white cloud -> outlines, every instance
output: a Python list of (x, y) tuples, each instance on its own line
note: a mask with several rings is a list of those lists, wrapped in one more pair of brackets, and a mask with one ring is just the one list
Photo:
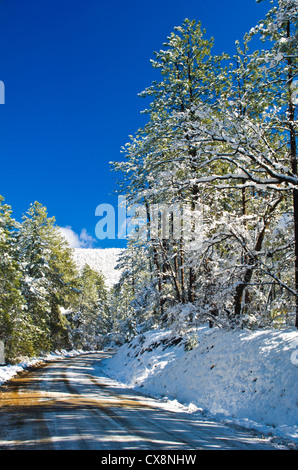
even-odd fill
[(73, 231), (73, 229), (69, 226), (66, 227), (59, 227), (61, 234), (66, 240), (72, 249), (73, 248), (91, 248), (95, 240), (92, 236), (87, 233), (86, 229), (82, 228), (80, 235)]

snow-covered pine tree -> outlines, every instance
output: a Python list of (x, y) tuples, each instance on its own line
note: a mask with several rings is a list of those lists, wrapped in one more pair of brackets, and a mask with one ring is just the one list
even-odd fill
[[(20, 267), (18, 261), (18, 255), (16, 243), (16, 236), (17, 222), (11, 217), (12, 211), (10, 206), (4, 203), (4, 198), (0, 195), (0, 292), (1, 301), (0, 304), (0, 340), (4, 342), (5, 346), (5, 356), (6, 361), (11, 361), (15, 355), (26, 352), (26, 335), (27, 327), (24, 320), (23, 309), (23, 300), (20, 287)], [(20, 346), (20, 338), (22, 339), (24, 347)]]
[[(197, 173), (197, 151), (191, 140), (188, 129), (194, 118), (193, 111), (195, 104), (212, 103), (220, 90), (220, 84), (219, 75), (221, 71), (221, 63), (226, 56), (212, 56), (213, 39), (206, 39), (200, 23), (186, 19), (180, 27), (176, 27), (165, 44), (166, 48), (156, 53), (151, 65), (160, 71), (162, 79), (155, 82), (140, 95), (153, 98), (149, 109), (151, 119), (147, 127), (146, 145), (151, 147), (150, 157), (147, 162), (152, 180), (156, 182), (153, 191), (159, 194), (158, 202), (178, 205), (187, 203), (194, 212), (196, 204), (201, 203), (200, 188), (194, 182), (194, 177)], [(187, 250), (185, 240), (182, 236), (178, 243), (173, 240), (169, 243), (158, 240), (156, 244), (160, 253), (161, 263), (165, 270), (165, 274), (173, 285), (176, 297), (179, 302), (194, 301), (195, 272), (191, 264), (187, 263), (185, 257)], [(186, 268), (188, 272), (187, 278), (188, 286), (186, 284)], [(194, 232), (193, 238), (197, 237)]]
[(114, 165), (114, 169), (123, 172), (122, 191), (127, 191), (130, 202), (142, 204), (146, 209), (147, 225), (148, 229), (147, 242), (151, 276), (155, 275), (159, 293), (161, 317), (163, 316), (167, 302), (184, 302), (194, 300), (195, 275), (192, 265), (187, 263), (187, 246), (182, 229), (180, 239), (164, 238), (162, 232), (152, 237), (152, 207), (158, 204), (178, 207), (187, 204), (193, 210), (200, 197), (198, 185), (191, 183), (197, 174), (196, 157), (196, 148), (192, 144), (185, 121), (191, 122), (193, 118), (192, 111), (196, 102), (213, 102), (219, 90), (220, 82), (218, 78), (221, 63), (224, 57), (213, 57), (210, 52), (214, 41), (205, 39), (200, 23), (186, 19), (169, 37), (164, 49), (156, 53), (152, 65), (161, 72), (161, 80), (155, 82), (140, 95), (152, 99), (150, 106), (146, 111), (150, 118), (148, 124), (135, 135), (125, 147), (126, 161)]
[(48, 291), (50, 307), (50, 341), (52, 349), (60, 349), (70, 346), (68, 324), (67, 318), (64, 313), (76, 301), (78, 293), (78, 280), (79, 274), (78, 269), (74, 261), (72, 250), (55, 225), (49, 230), (48, 237), (48, 241), (50, 249), (50, 254), (48, 263), (50, 268), (48, 273), (49, 279), (49, 284)]
[(64, 307), (69, 301), (74, 292), (77, 272), (68, 249), (63, 238), (59, 234), (56, 226), (54, 217), (49, 218), (45, 207), (38, 202), (31, 204), (20, 225), (18, 233), (18, 243), (22, 273), (21, 284), (22, 294), (25, 300), (25, 309), (30, 330), (32, 349), (35, 354), (40, 352), (49, 350), (53, 347), (65, 346), (69, 345), (66, 335), (66, 326), (64, 318), (61, 314), (60, 307)]
[[(196, 107), (197, 120), (194, 126), (192, 135), (197, 144), (198, 153), (202, 156), (200, 166), (210, 169), (209, 179), (201, 178), (196, 183), (217, 182), (240, 189), (251, 188), (250, 193), (257, 195), (254, 199), (254, 214), (258, 214), (258, 204), (265, 193), (272, 209), (283, 192), (285, 204), (283, 208), (285, 214), (291, 210), (288, 204), (288, 193), (293, 192), (292, 210), (294, 214), (296, 252), (292, 254), (295, 261), (295, 281), (293, 285), (286, 285), (281, 279), (279, 284), (293, 294), (296, 302), (296, 326), (298, 326), (298, 308), (297, 297), (298, 281), (297, 222), (298, 218), (297, 183), (297, 123), (296, 118), (297, 96), (296, 92), (298, 51), (297, 33), (298, 5), (297, 0), (280, 0), (268, 13), (265, 20), (259, 22), (258, 26), (250, 31), (248, 38), (259, 33), (261, 38), (266, 44), (266, 49), (252, 53), (246, 62), (237, 63), (237, 77), (228, 93), (222, 93), (215, 106)], [(246, 283), (245, 279), (235, 296), (235, 312), (239, 313), (239, 304)], [(278, 283), (279, 276), (268, 269), (263, 271)], [(225, 171), (218, 171), (218, 162)], [(246, 273), (252, 269), (250, 264)], [(261, 230), (259, 242), (263, 236)], [(269, 195), (275, 193), (274, 199)], [(260, 247), (260, 242), (254, 246)], [(286, 247), (292, 245), (287, 242)]]
[[(260, 32), (262, 40), (269, 40), (271, 47), (263, 56), (267, 63), (269, 58), (270, 63), (267, 82), (270, 88), (274, 90), (276, 101), (279, 111), (276, 115), (275, 124), (271, 123), (271, 133), (274, 133), (274, 124), (287, 145), (286, 157), (280, 172), (274, 161), (270, 161), (268, 173), (279, 180), (283, 184), (292, 186), (294, 223), (295, 249), (294, 254), (295, 276), (295, 325), (298, 329), (298, 197), (297, 132), (298, 80), (298, 0), (278, 0), (269, 12), (265, 21), (259, 23), (255, 32)], [(288, 175), (294, 180), (289, 184)]]
[(69, 334), (72, 347), (88, 350), (97, 349), (101, 347), (105, 344), (105, 340), (111, 328), (111, 323), (108, 305), (108, 292), (105, 284), (105, 280), (103, 274), (99, 273), (86, 264), (83, 268), (78, 279), (78, 294), (75, 300), (70, 307), (68, 315), (69, 325)]

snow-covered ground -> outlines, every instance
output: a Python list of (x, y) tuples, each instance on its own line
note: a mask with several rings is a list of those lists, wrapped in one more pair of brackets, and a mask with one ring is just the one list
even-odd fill
[(109, 288), (118, 282), (121, 272), (121, 271), (115, 269), (118, 262), (118, 258), (120, 254), (123, 250), (115, 248), (98, 249), (88, 248), (76, 248), (73, 250), (74, 254), (74, 259), (78, 267), (81, 268), (86, 264), (87, 264), (93, 269), (100, 272), (104, 275), (106, 279), (106, 283)]
[(48, 361), (57, 360), (62, 359), (66, 357), (73, 357), (81, 355), (86, 352), (79, 350), (74, 350), (70, 351), (63, 350), (59, 351), (45, 354), (39, 357), (25, 358), (19, 363), (12, 365), (0, 365), (0, 387), (4, 383), (8, 381), (15, 376), (20, 372), (28, 368), (42, 363)]
[[(231, 331), (203, 326), (190, 333), (188, 338), (179, 341), (179, 337), (170, 330), (154, 330), (138, 336), (115, 351), (111, 358), (103, 361), (101, 371), (124, 387), (128, 387), (159, 399), (162, 406), (173, 411), (192, 413), (200, 413), (222, 422), (232, 423), (256, 430), (266, 435), (279, 437), (298, 444), (298, 335), (297, 329), (281, 330)], [(46, 355), (42, 357), (25, 360), (20, 364), (0, 367), (0, 385), (27, 367), (44, 361), (79, 355), (84, 352), (75, 350), (70, 352), (62, 351)]]
[(298, 333), (296, 329), (286, 330), (229, 331), (203, 326), (193, 332), (188, 344), (192, 345), (194, 349), (188, 350), (185, 340), (175, 345), (171, 342), (174, 334), (168, 330), (156, 330), (136, 337), (131, 343), (123, 345), (112, 358), (105, 361), (104, 367), (107, 374), (112, 378), (153, 397), (159, 398), (181, 411), (181, 405), (187, 412), (213, 415), (216, 419), (237, 424), (260, 431), (265, 435), (273, 435), (298, 443)]

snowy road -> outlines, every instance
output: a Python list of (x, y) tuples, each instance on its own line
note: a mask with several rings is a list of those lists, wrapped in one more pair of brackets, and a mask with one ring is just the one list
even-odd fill
[(70, 358), (48, 364), (40, 368), (22, 374), (0, 388), (0, 449), (27, 450), (126, 450), (144, 449), (157, 450), (218, 449), (245, 450), (262, 449), (274, 449), (270, 443), (248, 431), (218, 423), (197, 415), (181, 412), (174, 412), (164, 409), (162, 403), (122, 387), (100, 373), (100, 359), (107, 357), (107, 353), (98, 353)]

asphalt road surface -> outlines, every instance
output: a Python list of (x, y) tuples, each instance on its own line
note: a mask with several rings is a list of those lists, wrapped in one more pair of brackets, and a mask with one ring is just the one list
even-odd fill
[(198, 414), (165, 410), (161, 402), (120, 386), (100, 372), (100, 361), (109, 353), (95, 353), (48, 363), (41, 367), (22, 373), (0, 388), (0, 450), (129, 450), (146, 449), (159, 451), (172, 450), (270, 450), (277, 449), (267, 439), (250, 431), (211, 420)]

